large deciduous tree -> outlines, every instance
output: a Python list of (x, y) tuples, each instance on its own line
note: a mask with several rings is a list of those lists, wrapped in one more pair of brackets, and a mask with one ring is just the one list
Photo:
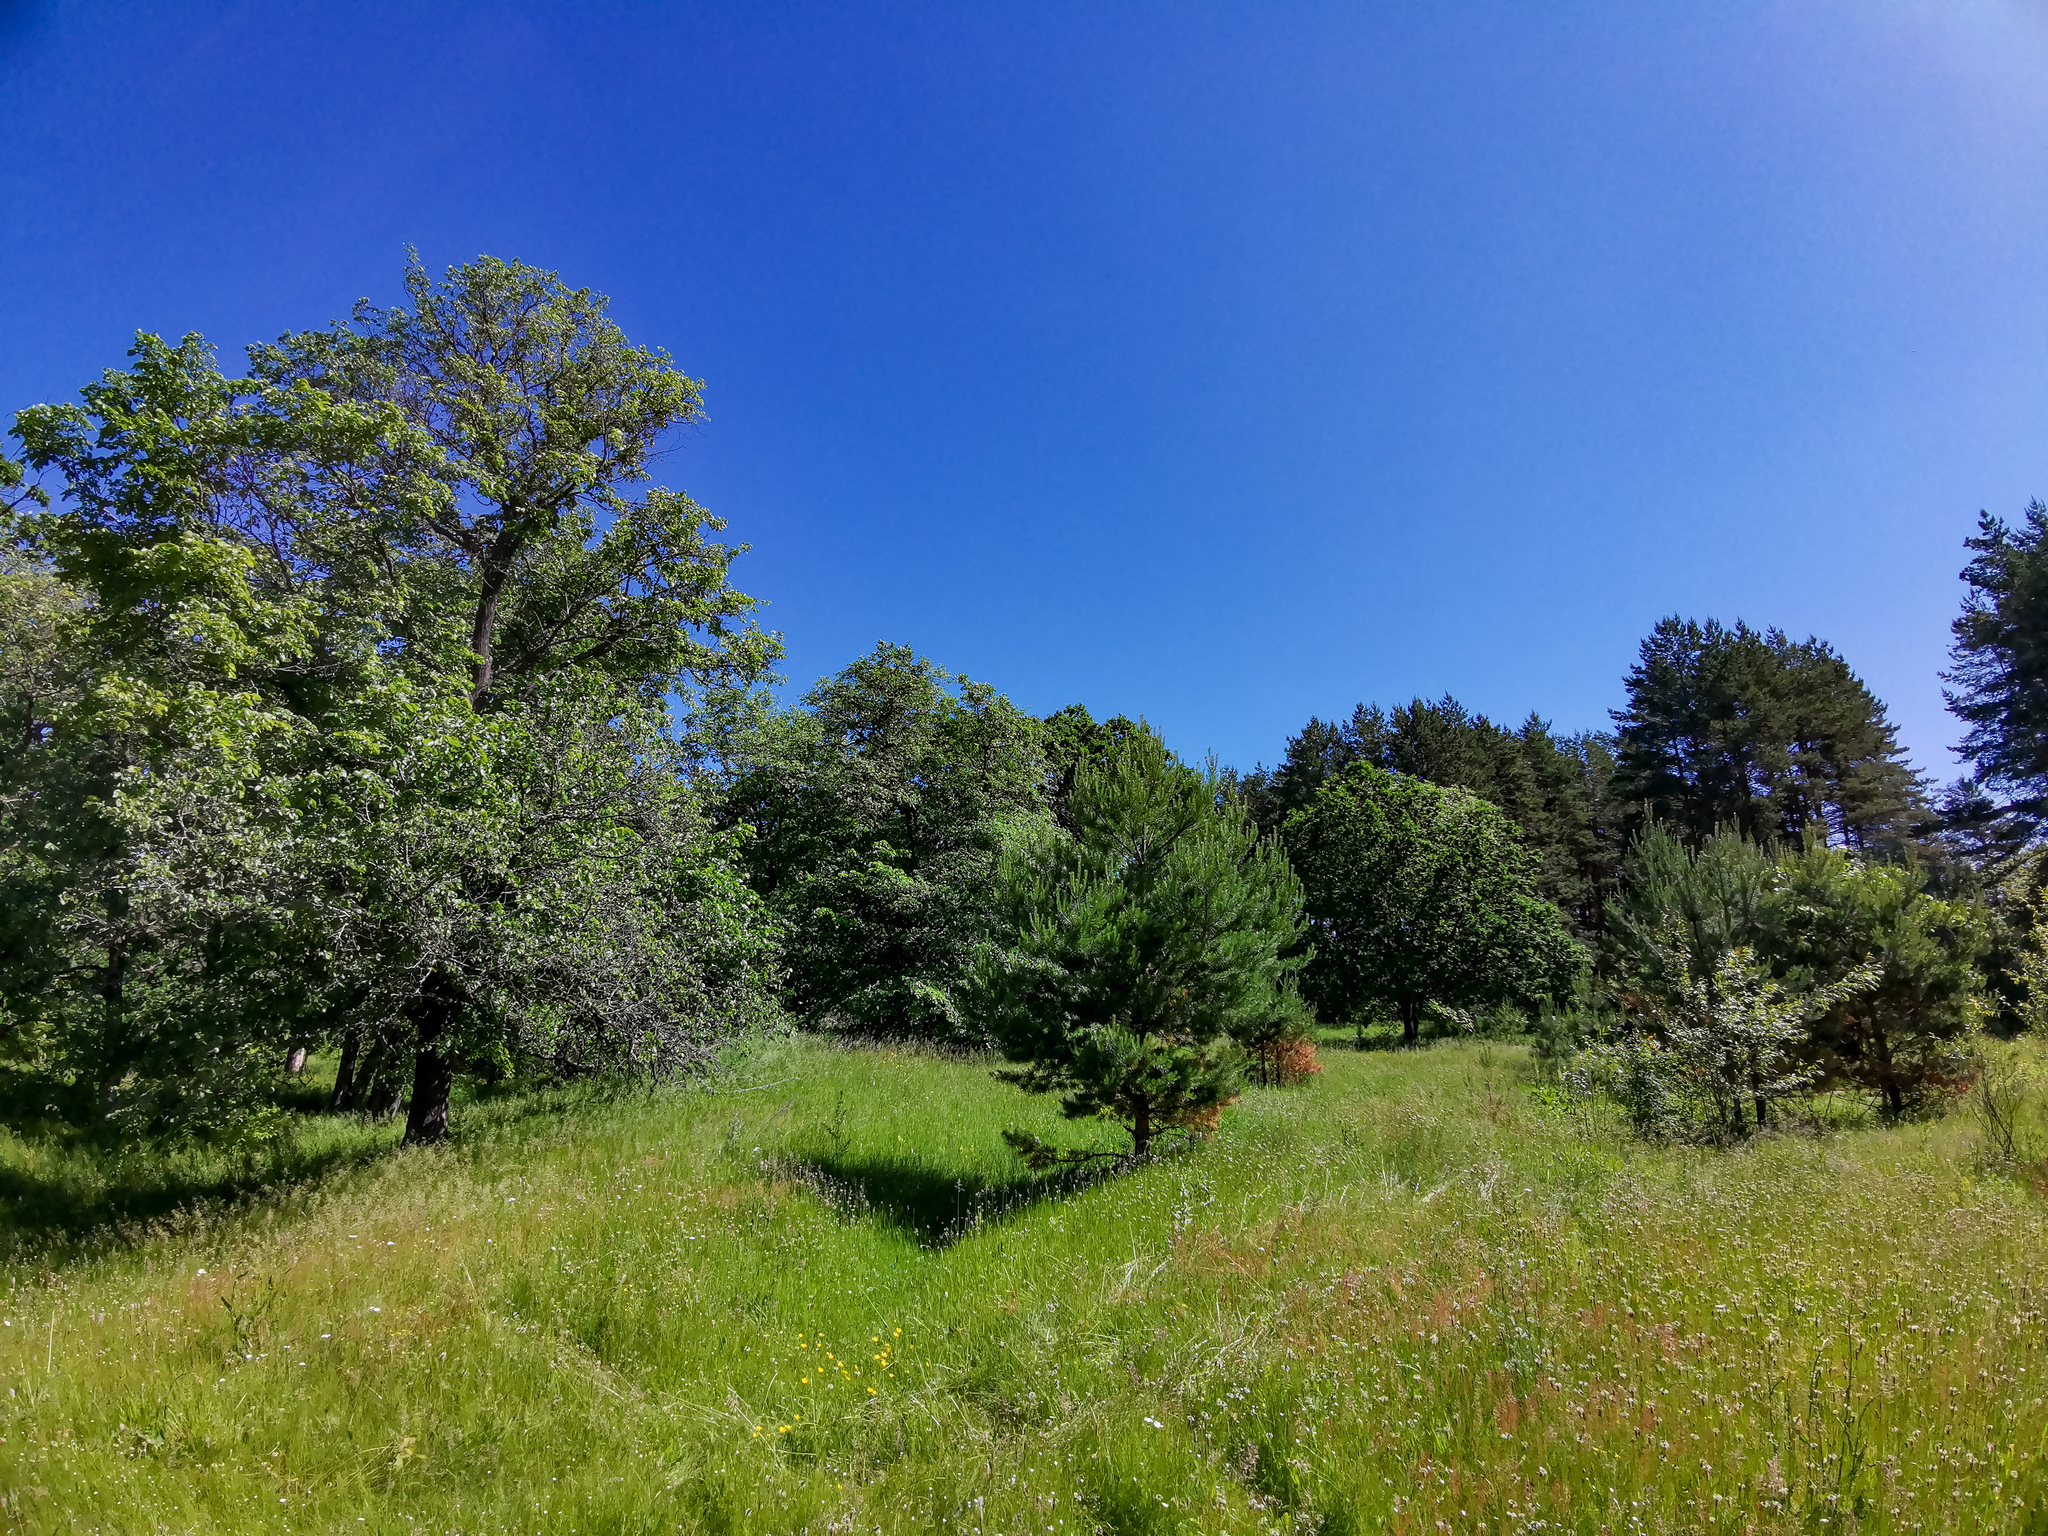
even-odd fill
[[(202, 1034), (264, 975), (298, 978), (271, 998), (269, 1029), (376, 1035), (411, 1064), (410, 1140), (438, 1137), (460, 1053), (485, 1030), (607, 1043), (612, 1064), (676, 1063), (674, 1042), (703, 1023), (680, 934), (705, 936), (692, 911), (757, 961), (759, 917), (724, 869), (728, 851), (681, 786), (659, 716), (672, 690), (749, 680), (774, 652), (726, 575), (736, 551), (705, 536), (720, 525), (679, 494), (648, 484), (650, 459), (667, 433), (698, 413), (698, 388), (657, 352), (628, 343), (597, 298), (533, 269), (484, 258), (435, 282), (413, 263), (407, 308), (358, 307), (354, 322), (252, 349), (251, 377), (227, 379), (201, 340), (138, 339), (132, 370), (109, 373), (75, 405), (34, 407), (16, 417), (28, 464), (63, 492), (59, 508), (17, 520), (30, 548), (80, 601), (66, 685), (77, 702), (25, 749), (30, 787), (10, 804), (7, 849), (63, 921), (6, 957), (9, 979), (61, 975), (72, 998), (94, 997), (108, 1042), (135, 1032), (137, 977), (175, 978)], [(145, 1054), (108, 1045), (94, 1069), (114, 1086), (151, 1080)], [(707, 974), (728, 963), (703, 948)]]
[(1303, 882), (1315, 955), (1306, 977), (1308, 995), (1324, 1017), (1359, 1021), (1382, 1009), (1400, 1018), (1406, 1042), (1417, 1041), (1422, 1010), (1431, 1003), (1463, 1007), (1554, 993), (1568, 984), (1582, 954), (1557, 909), (1537, 889), (1532, 859), (1501, 812), (1476, 796), (1358, 762), (1323, 787), (1311, 804), (1290, 818), (1284, 831), (1288, 853)]
[[(297, 451), (241, 528), (254, 539), (273, 533), (281, 569), (292, 581), (316, 581), (357, 607), (385, 644), (404, 649), (435, 675), (465, 677), (473, 704), (486, 709), (565, 671), (588, 669), (649, 700), (680, 687), (752, 678), (773, 659), (776, 644), (746, 621), (756, 604), (729, 586), (728, 570), (739, 549), (706, 538), (724, 526), (681, 493), (651, 484), (653, 458), (675, 429), (701, 417), (701, 388), (657, 349), (632, 344), (610, 317), (603, 296), (567, 288), (551, 273), (485, 256), (434, 282), (415, 259), (405, 274), (410, 307), (358, 304), (352, 322), (250, 349), (266, 410)], [(376, 439), (324, 450), (312, 429), (337, 419), (376, 423)]]
[[(1295, 988), (1301, 918), (1301, 889), (1278, 845), (1262, 837), (1217, 774), (1180, 763), (1152, 732), (1139, 726), (1100, 763), (1083, 761), (1074, 773), (1069, 810), (1072, 829), (1041, 825), (1024, 830), (1003, 855), (1000, 881), (1008, 924), (1007, 945), (988, 959), (978, 1003), (1026, 1089), (1062, 1092), (1069, 1117), (1101, 1116), (1123, 1124), (1141, 1157), (1163, 1130), (1212, 1126), (1243, 1080), (1238, 1037), (1264, 1040), (1306, 1023)], [(1014, 1139), (1027, 1156), (1042, 1161), (1053, 1154), (1029, 1138)]]

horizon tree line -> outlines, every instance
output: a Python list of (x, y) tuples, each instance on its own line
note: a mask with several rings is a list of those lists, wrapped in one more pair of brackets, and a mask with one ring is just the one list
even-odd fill
[[(1624, 1000), (1663, 1010), (1672, 1041), (1712, 1016), (1763, 1041), (1803, 1008), (1792, 1065), (1747, 1056), (1760, 1083), (1829, 1072), (1868, 1084), (1894, 1113), (1947, 1073), (1987, 976), (2008, 1023), (2026, 1011), (2048, 785), (2048, 509), (1979, 526), (1948, 680), (1974, 773), (1936, 798), (1905, 761), (1883, 705), (1824, 640), (1670, 616), (1645, 637), (1609, 730), (1560, 734), (1535, 713), (1509, 728), (1447, 697), (1307, 721), (1270, 771), (1185, 763), (1143, 721), (1070, 707), (1041, 718), (902, 645), (882, 644), (786, 706), (762, 691), (781, 646), (754, 624), (718, 519), (650, 478), (658, 447), (701, 412), (702, 385), (618, 331), (602, 298), (521, 264), (482, 258), (435, 279), (411, 262), (404, 304), (254, 347), (231, 378), (202, 339), (138, 336), (128, 367), (13, 420), (21, 460), (0, 458), (0, 1054), (14, 1099), (125, 1137), (263, 1134), (280, 1075), (312, 1045), (339, 1053), (335, 1107), (407, 1114), (408, 1141), (444, 1136), (458, 1080), (707, 1072), (731, 1043), (789, 1018), (808, 1028), (1002, 1046), (1024, 1082), (1125, 1124), (1141, 1149), (1163, 1130), (1210, 1124), (1253, 1064), (1268, 1079), (1311, 1071), (1313, 1025), (1463, 1019), (1503, 1007), (1581, 1045)], [(1739, 868), (1755, 891), (1800, 888), (1834, 926), (1797, 938), (1760, 894), (1715, 946), (1682, 939), (1701, 893)]]

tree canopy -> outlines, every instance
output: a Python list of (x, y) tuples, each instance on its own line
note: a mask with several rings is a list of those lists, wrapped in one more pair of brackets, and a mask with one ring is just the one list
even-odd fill
[(1618, 730), (1614, 793), (1631, 804), (1631, 821), (1659, 820), (1696, 845), (1727, 824), (1749, 837), (1799, 843), (1809, 826), (1858, 848), (1897, 850), (1930, 822), (1919, 780), (1907, 765), (1884, 707), (1829, 645), (1817, 639), (1794, 641), (1781, 632), (1669, 618), (1662, 620), (1645, 640), (1626, 682), (1629, 705), (1613, 714)]
[(1537, 887), (1584, 931), (1596, 931), (1619, 864), (1618, 816), (1608, 793), (1614, 765), (1608, 740), (1592, 733), (1560, 738), (1533, 712), (1517, 730), (1508, 730), (1448, 696), (1433, 703), (1419, 699), (1391, 711), (1360, 704), (1343, 723), (1312, 719), (1289, 743), (1280, 767), (1247, 775), (1242, 788), (1262, 826), (1276, 831), (1323, 787), (1356, 761), (1446, 787), (1465, 789), (1504, 813), (1533, 857)]
[(1810, 1081), (1862, 1085), (1895, 1113), (1958, 1081), (1991, 985), (2040, 1010), (2038, 833), (2048, 806), (2048, 506), (1979, 526), (1948, 681), (1974, 770), (1932, 810), (1881, 703), (1824, 640), (1667, 617), (1643, 642), (1610, 734), (1501, 724), (1447, 696), (1306, 723), (1275, 768), (1241, 775), (1180, 760), (1143, 721), (1072, 706), (1035, 719), (994, 688), (885, 642), (784, 707), (766, 689), (780, 646), (730, 576), (744, 548), (654, 466), (703, 410), (703, 385), (614, 323), (605, 298), (523, 264), (483, 257), (434, 276), (410, 259), (401, 303), (252, 347), (237, 377), (202, 338), (147, 335), (72, 401), (21, 410), (0, 486), (0, 1057), (111, 1134), (255, 1134), (285, 1063), (320, 1045), (339, 1052), (336, 1107), (407, 1108), (410, 1140), (442, 1136), (460, 1073), (691, 1073), (739, 1034), (778, 1023), (1004, 1047), (1026, 1082), (1127, 1127), (1141, 1152), (1163, 1128), (1208, 1126), (1254, 1062), (1274, 1082), (1313, 1056), (1310, 1002), (1329, 1020), (1395, 1015), (1412, 1042), (1425, 1012), (1575, 998), (1556, 1055), (1627, 1013), (1654, 1021), (1644, 1050), (1609, 1039), (1632, 1082), (1678, 1053), (1714, 1079), (1724, 1126), (1767, 1105)]
[[(460, 1055), (490, 1034), (570, 1059), (667, 1069), (702, 1058), (706, 1036), (760, 1011), (767, 930), (688, 786), (674, 775), (663, 701), (674, 690), (745, 682), (775, 653), (725, 576), (737, 551), (704, 538), (718, 523), (675, 492), (644, 487), (653, 446), (697, 410), (697, 387), (657, 353), (627, 344), (599, 298), (533, 269), (485, 258), (432, 281), (415, 262), (405, 274), (411, 308), (358, 307), (353, 323), (251, 349), (250, 376), (228, 379), (201, 338), (138, 337), (130, 369), (109, 371), (73, 405), (32, 406), (15, 419), (27, 466), (59, 490), (55, 506), (15, 509), (26, 632), (56, 640), (7, 676), (6, 709), (27, 725), (6, 747), (7, 1003), (18, 1029), (98, 1083), (103, 1115), (146, 1103), (153, 1124), (192, 1121), (194, 1082), (261, 1083), (253, 1063), (280, 1033), (378, 1037), (413, 1056), (409, 1137), (441, 1135)], [(704, 978), (730, 984), (707, 1013)]]
[(1978, 534), (1965, 542), (1974, 555), (1961, 574), (1968, 587), (1960, 614), (1955, 620), (1948, 706), (1968, 727), (1959, 751), (1974, 763), (1981, 781), (2007, 798), (2007, 808), (2023, 820), (2022, 838), (2029, 838), (2048, 809), (2048, 506), (2037, 499), (2028, 505), (2017, 528), (1987, 513), (1982, 516)]
[(996, 856), (1006, 830), (1047, 818), (1038, 723), (989, 687), (947, 672), (907, 648), (885, 643), (810, 690), (798, 706), (782, 711), (751, 700), (727, 700), (716, 745), (727, 781), (720, 814), (729, 825), (750, 829), (742, 857), (752, 886), (785, 927), (790, 1006), (813, 1023), (838, 1021), (866, 1033), (978, 1042), (984, 1029), (961, 1008), (960, 991), (994, 923)]
[(1582, 957), (1557, 908), (1538, 894), (1532, 860), (1502, 813), (1475, 795), (1357, 761), (1322, 789), (1285, 827), (1285, 847), (1303, 882), (1314, 957), (1306, 974), (1306, 993), (1325, 1019), (1361, 1019), (1378, 1009), (1398, 1015), (1408, 1042), (1417, 1039), (1422, 1009), (1431, 1004), (1465, 1007), (1562, 992)]

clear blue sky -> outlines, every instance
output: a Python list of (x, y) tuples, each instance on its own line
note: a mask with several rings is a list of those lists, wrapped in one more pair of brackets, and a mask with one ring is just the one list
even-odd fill
[(754, 545), (738, 584), (768, 599), (801, 684), (886, 636), (999, 685), (1027, 708), (1143, 712), (1184, 750), (1269, 762), (1307, 715), (1446, 692), (1508, 721), (1536, 708), (1562, 728), (1604, 725), (1640, 636), (1664, 613), (1740, 618), (1832, 639), (1890, 706), (1923, 769), (1953, 774), (1938, 679), (1973, 517), (2048, 496), (2048, 10), (2002, 4), (1019, 5), (30, 5), (0, 5), (0, 408), (65, 396), (121, 355), (133, 330), (202, 331), (233, 361), (245, 342), (340, 317), (358, 295), (392, 300), (407, 242), (434, 268), (484, 252), (524, 259), (611, 294), (623, 325), (707, 381), (709, 422), (679, 445), (665, 471)]

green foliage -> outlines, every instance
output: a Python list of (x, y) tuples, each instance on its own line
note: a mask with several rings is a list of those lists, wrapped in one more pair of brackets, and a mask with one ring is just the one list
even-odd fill
[(1472, 794), (1397, 775), (1360, 761), (1323, 788), (1309, 808), (1290, 817), (1285, 833), (1288, 853), (1304, 884), (1315, 955), (1307, 974), (1309, 994), (1325, 1017), (1364, 1021), (1377, 1011), (1398, 1013), (1410, 1044), (1418, 1038), (1422, 1010), (1429, 1004), (1463, 1008), (1563, 992), (1583, 958), (1556, 908), (1537, 894), (1531, 858), (1501, 813)]
[[(2048, 620), (2048, 506), (2035, 499), (2016, 528), (1987, 513), (1982, 516), (1978, 534), (1965, 542), (1974, 556), (1961, 575), (1969, 589), (1953, 626), (1952, 667), (1945, 677), (1955, 688), (1947, 694), (1949, 708), (1969, 726), (1960, 750), (1978, 769), (1957, 809), (1970, 808), (1981, 831), (2003, 821), (1997, 840), (2010, 846), (2031, 841), (2048, 807)], [(1970, 806), (1968, 791), (1981, 787), (2002, 794), (2005, 803)]]
[(2048, 1038), (2048, 901), (2037, 900), (2029, 915), (2031, 923), (2013, 966), (2020, 989), (2020, 1016), (2024, 1029), (2031, 1034)]
[(1978, 963), (1991, 942), (1989, 915), (1974, 901), (1933, 895), (1926, 869), (1914, 863), (1886, 864), (1860, 859), (1814, 840), (1799, 852), (1781, 856), (1762, 916), (1766, 941), (1778, 965), (1795, 986), (1831, 987), (1847, 975), (1872, 973), (1868, 982), (1835, 998), (1814, 1028), (1813, 1041), (1833, 1081), (1854, 1082), (1878, 1097), (1893, 1116), (1963, 1084), (1970, 1075), (1974, 1036), (1986, 1009)]
[(1095, 721), (1085, 706), (1073, 703), (1039, 721), (1039, 735), (1046, 766), (1045, 799), (1056, 819), (1071, 832), (1075, 827), (1071, 800), (1077, 777), (1084, 769), (1107, 767), (1130, 739), (1146, 732), (1142, 724), (1120, 715), (1101, 722)]
[(1529, 1043), (1533, 1059), (1546, 1071), (1557, 1072), (1581, 1049), (1598, 1036), (1612, 1029), (1617, 1016), (1595, 972), (1590, 955), (1581, 965), (1566, 997), (1541, 997), (1529, 1021)]
[[(706, 540), (724, 525), (679, 493), (650, 485), (652, 461), (672, 431), (701, 417), (701, 388), (658, 350), (632, 344), (609, 317), (607, 300), (538, 269), (483, 256), (434, 281), (414, 258), (404, 275), (411, 308), (358, 305), (352, 322), (250, 349), (253, 381), (290, 458), (275, 471), (288, 485), (254, 511), (249, 531), (276, 521), (289, 533), (289, 565), (345, 593), (389, 649), (435, 677), (462, 678), (479, 707), (514, 696), (563, 671), (594, 670), (649, 703), (682, 686), (750, 681), (780, 650), (747, 621), (755, 604), (726, 581), (736, 549)], [(374, 439), (356, 429), (335, 443), (336, 423), (375, 425)]]
[(1712, 976), (1731, 951), (1760, 943), (1763, 905), (1772, 883), (1772, 861), (1767, 853), (1732, 827), (1723, 827), (1691, 849), (1660, 822), (1640, 829), (1629, 845), (1621, 893), (1609, 913), (1605, 943), (1610, 966), (1628, 991), (1673, 1000), (1693, 981)]
[(1270, 774), (1262, 769), (1246, 778), (1242, 790), (1263, 827), (1277, 831), (1292, 814), (1309, 806), (1319, 790), (1355, 762), (1367, 762), (1393, 773), (1469, 791), (1505, 814), (1531, 853), (1537, 889), (1567, 914), (1581, 931), (1596, 931), (1616, 874), (1618, 809), (1608, 796), (1613, 763), (1608, 739), (1589, 733), (1560, 739), (1533, 713), (1517, 731), (1509, 731), (1447, 697), (1434, 703), (1418, 699), (1389, 713), (1362, 705), (1342, 724), (1313, 719), (1289, 743), (1283, 764)]
[(16, 526), (32, 551), (6, 579), (8, 659), (0, 685), (14, 730), (0, 749), (7, 789), (0, 848), (8, 873), (1, 992), (9, 1014), (35, 1040), (34, 1063), (90, 1090), (101, 1122), (137, 1135), (172, 1128), (219, 1132), (261, 1101), (277, 1068), (271, 1021), (307, 996), (299, 952), (275, 938), (290, 913), (277, 879), (298, 831), (276, 772), (303, 749), (309, 726), (264, 681), (310, 662), (314, 611), (303, 598), (257, 586), (255, 552), (218, 532), (207, 486), (228, 477), (248, 438), (204, 346), (141, 339), (133, 374), (110, 373), (86, 391), (86, 407), (31, 409), (17, 423), (33, 467), (59, 473), (67, 505), (26, 515)]
[(1656, 625), (1627, 680), (1629, 705), (1615, 714), (1619, 735), (1613, 793), (1632, 805), (1632, 822), (1661, 821), (1695, 846), (1729, 825), (1753, 840), (1799, 843), (1809, 828), (1860, 849), (1897, 850), (1916, 836), (1929, 820), (1919, 782), (1906, 764), (1883, 706), (1825, 641), (1794, 642), (1779, 631), (1671, 619)]
[(442, 1133), (457, 1057), (488, 1036), (578, 1067), (664, 1071), (704, 1056), (707, 1033), (755, 1022), (768, 976), (767, 927), (679, 773), (683, 756), (664, 734), (661, 700), (675, 687), (749, 678), (772, 650), (724, 579), (733, 551), (703, 540), (712, 520), (670, 492), (632, 494), (663, 431), (695, 414), (695, 387), (656, 354), (627, 345), (597, 299), (531, 269), (484, 259), (435, 284), (411, 267), (412, 310), (359, 309), (354, 325), (253, 349), (251, 378), (227, 379), (202, 341), (138, 337), (129, 371), (108, 371), (73, 405), (33, 406), (15, 419), (28, 465), (62, 489), (60, 504), (10, 513), (25, 556), (7, 571), (0, 711), (23, 727), (0, 747), (0, 858), (6, 872), (0, 992), (16, 1037), (56, 1080), (91, 1086), (103, 1124), (131, 1135), (222, 1130), (263, 1102), (288, 1040), (374, 1038), (393, 1093), (410, 1077), (414, 1139)]
[(995, 920), (995, 865), (1003, 830), (1045, 821), (1037, 724), (989, 687), (946, 672), (905, 647), (884, 644), (809, 691), (799, 707), (778, 712), (741, 698), (722, 702), (717, 744), (727, 784), (720, 812), (729, 824), (751, 829), (742, 851), (750, 882), (785, 928), (790, 1007), (813, 1024), (835, 1023), (869, 1034), (958, 1041), (983, 1039), (983, 1027), (963, 1011), (960, 993)]
[[(1883, 863), (1813, 839), (1774, 858), (1729, 827), (1691, 851), (1654, 823), (1631, 844), (1624, 895), (1610, 919), (1607, 951), (1624, 1003), (1653, 1023), (1670, 1062), (1675, 1031), (1711, 1014), (1719, 998), (1754, 997), (1759, 1022), (1779, 1000), (1757, 991), (1769, 982), (1800, 1008), (1796, 1054), (1812, 1082), (1865, 1088), (1894, 1116), (1959, 1083), (1967, 1076), (1971, 1038), (1984, 1011), (1977, 962), (1989, 943), (1990, 922), (1980, 905), (1933, 895), (1926, 870), (1917, 863)], [(1739, 1131), (1739, 1111), (1718, 1098), (1722, 1119)], [(1673, 1070), (1696, 1071), (1700, 1063), (1690, 1060)]]
[(1567, 1085), (1583, 1096), (1604, 1090), (1623, 1105), (1639, 1135), (1718, 1139), (1743, 1136), (1751, 1126), (1770, 1126), (1776, 1104), (1809, 1088), (1822, 1075), (1805, 1050), (1808, 1023), (1845, 998), (1866, 993), (1877, 980), (1881, 967), (1867, 962), (1834, 981), (1791, 994), (1751, 949), (1739, 945), (1717, 956), (1708, 975), (1688, 976), (1690, 954), (1684, 930), (1674, 923), (1665, 936), (1661, 974), (1684, 980), (1674, 993), (1654, 995), (1649, 1016), (1654, 1026), (1600, 1039), (1578, 1054), (1566, 1075)]
[(1068, 1116), (1113, 1118), (1130, 1130), (1136, 1155), (1146, 1155), (1154, 1136), (1170, 1128), (1209, 1130), (1241, 1086), (1238, 1034), (1256, 1038), (1306, 1027), (1293, 978), (1303, 959), (1286, 957), (1301, 933), (1301, 890), (1277, 844), (1260, 838), (1241, 804), (1225, 793), (1218, 774), (1183, 765), (1151, 731), (1140, 728), (1103, 765), (1083, 764), (1075, 774), (1071, 799), (1072, 832), (1043, 826), (1024, 830), (1007, 847), (1000, 868), (1008, 952), (992, 954), (983, 969), (979, 1002), (1021, 1085), (1031, 1091), (1062, 1091)]

